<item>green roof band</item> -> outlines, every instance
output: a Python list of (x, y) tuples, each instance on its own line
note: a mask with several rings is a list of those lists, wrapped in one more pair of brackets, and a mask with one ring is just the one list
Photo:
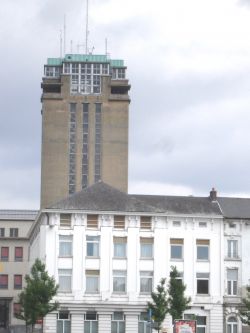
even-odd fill
[(124, 67), (124, 61), (119, 59), (113, 60), (109, 59), (106, 55), (93, 55), (73, 54), (66, 54), (64, 58), (48, 58), (47, 61), (47, 65), (54, 66), (58, 66), (62, 65), (63, 62), (81, 62), (100, 63), (110, 63), (111, 67)]

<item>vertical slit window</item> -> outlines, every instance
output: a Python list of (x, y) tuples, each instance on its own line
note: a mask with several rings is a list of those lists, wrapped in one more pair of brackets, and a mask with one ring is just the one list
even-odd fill
[(70, 116), (69, 137), (69, 194), (73, 194), (75, 192), (76, 188), (76, 103), (70, 103)]
[(82, 140), (83, 143), (82, 148), (82, 188), (84, 188), (88, 186), (88, 150), (89, 130), (89, 105), (88, 103), (84, 103), (83, 106), (83, 127), (82, 131), (83, 135)]
[(95, 182), (98, 182), (100, 179), (101, 181), (101, 124), (101, 105), (100, 103), (96, 103), (95, 118)]

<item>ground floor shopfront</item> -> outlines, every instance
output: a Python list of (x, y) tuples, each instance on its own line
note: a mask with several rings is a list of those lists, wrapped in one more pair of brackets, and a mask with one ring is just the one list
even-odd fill
[[(151, 325), (148, 319), (146, 308), (136, 307), (135, 304), (132, 308), (118, 306), (113, 308), (108, 304), (106, 309), (105, 307), (99, 308), (97, 304), (86, 309), (86, 307), (80, 305), (74, 306), (66, 304), (61, 306), (57, 313), (52, 313), (47, 316), (44, 321), (44, 333), (84, 333), (143, 333), (151, 333)], [(197, 321), (197, 333), (220, 333), (224, 332), (229, 333), (242, 333), (238, 326), (236, 331), (228, 327), (226, 331), (223, 318), (223, 305), (205, 305), (203, 306), (193, 306), (185, 312), (184, 317), (186, 319), (191, 319), (195, 318)], [(163, 332), (172, 333), (172, 322), (170, 316), (167, 316), (163, 325)]]

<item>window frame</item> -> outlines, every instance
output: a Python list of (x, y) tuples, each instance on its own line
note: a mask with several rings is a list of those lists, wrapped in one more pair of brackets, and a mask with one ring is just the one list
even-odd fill
[[(63, 258), (72, 257), (73, 255), (73, 235), (65, 235), (59, 234), (59, 257)], [(70, 247), (66, 250), (68, 251), (63, 250), (62, 247), (63, 244), (67, 245)], [(62, 253), (64, 252), (68, 252), (66, 253)]]
[[(8, 281), (9, 279), (8, 274), (0, 274), (0, 289), (6, 289), (6, 290), (8, 289), (9, 281)], [(6, 282), (4, 285), (1, 280), (3, 279), (4, 280), (5, 278)]]
[[(15, 247), (15, 251), (14, 256), (15, 262), (22, 262), (23, 260), (23, 247), (17, 246), (19, 247)], [(20, 251), (21, 255), (18, 255), (18, 251)]]
[[(9, 260), (9, 247), (5, 246), (2, 246), (1, 249), (1, 253), (0, 260), (3, 262), (8, 262)], [(7, 251), (7, 255), (4, 255), (4, 252)]]
[[(100, 250), (100, 236), (98, 236), (86, 235), (86, 257), (89, 258), (99, 258)], [(90, 254), (89, 251), (90, 249), (91, 251), (91, 245), (93, 245), (93, 254)], [(94, 252), (95, 254), (95, 246), (96, 244), (97, 253), (95, 256)]]
[[(123, 312), (119, 311), (115, 311), (112, 313), (111, 322), (111, 333), (125, 333), (126, 328), (125, 321), (125, 316)], [(115, 319), (115, 314), (120, 314), (122, 315), (122, 319)], [(113, 329), (113, 326), (116, 326), (116, 329)], [(121, 325), (123, 325), (125, 326), (121, 328)]]
[[(153, 259), (154, 255), (154, 238), (147, 238), (141, 237), (140, 240), (140, 258), (143, 259)], [(143, 255), (144, 250), (143, 249), (144, 244), (146, 246), (150, 246), (151, 248), (150, 254), (149, 255), (145, 255), (145, 252)]]
[[(60, 269), (59, 267), (58, 272), (58, 282), (59, 286), (58, 291), (60, 293), (71, 293), (72, 291), (72, 269)], [(69, 282), (70, 287), (67, 289), (60, 289), (62, 288), (61, 286), (60, 279), (63, 279), (61, 278), (65, 278), (67, 283)]]
[[(140, 293), (143, 294), (151, 294), (151, 293), (153, 289), (153, 271), (147, 271), (143, 270), (145, 271), (140, 271)], [(143, 279), (144, 280), (151, 281), (150, 286), (150, 288), (146, 290), (145, 289), (144, 287), (148, 285), (148, 283), (144, 284), (142, 284)]]
[[(86, 280), (85, 291), (86, 294), (98, 294), (100, 291), (100, 272), (97, 270), (86, 270), (85, 273)], [(94, 279), (96, 288), (94, 289), (96, 290), (91, 290), (91, 288), (89, 288), (90, 285), (88, 281), (90, 281), (90, 279)]]
[[(127, 237), (115, 237), (114, 235), (113, 240), (113, 257), (116, 259), (126, 259), (127, 257)], [(119, 255), (119, 252), (121, 249), (122, 251), (121, 255)]]
[[(113, 293), (122, 294), (126, 293), (127, 289), (127, 271), (125, 270), (113, 270)], [(124, 290), (120, 290), (120, 289), (115, 287), (117, 284), (117, 286), (124, 285)]]
[[(227, 242), (227, 257), (231, 259), (238, 259), (239, 257), (238, 249), (239, 247), (239, 243), (238, 239), (228, 239)], [(235, 247), (234, 249), (234, 245), (235, 243)]]
[(19, 233), (19, 232), (18, 228), (10, 228), (9, 231), (9, 237), (12, 238), (17, 238)]
[[(199, 295), (208, 296), (210, 292), (210, 273), (196, 273), (196, 293), (199, 297)], [(198, 285), (200, 281), (207, 281), (207, 292), (204, 293), (198, 292), (198, 289), (201, 287)]]
[[(23, 281), (22, 276), (21, 274), (15, 274), (14, 276), (13, 285), (14, 283), (13, 288), (16, 289), (22, 289), (22, 279)], [(16, 279), (20, 279), (20, 283), (17, 283)]]
[[(238, 294), (238, 280), (239, 282), (238, 273), (239, 273), (237, 268), (227, 268), (227, 295), (230, 296), (237, 296)], [(229, 273), (229, 271), (235, 271), (237, 276), (237, 278), (236, 280), (232, 279), (230, 279), (228, 275)]]
[[(183, 261), (183, 255), (184, 241), (183, 239), (173, 238), (171, 238), (170, 241), (170, 260), (175, 261)], [(181, 252), (181, 255), (176, 256), (175, 257), (173, 252), (175, 248), (180, 248)]]

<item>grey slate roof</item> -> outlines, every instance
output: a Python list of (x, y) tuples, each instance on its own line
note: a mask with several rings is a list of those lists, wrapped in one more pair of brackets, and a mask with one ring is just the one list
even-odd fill
[(229, 218), (250, 219), (250, 199), (248, 198), (238, 198), (222, 197), (218, 197), (217, 199), (218, 201), (224, 217)]
[(207, 215), (221, 215), (221, 211), (217, 202), (213, 202), (207, 197), (180, 196), (170, 196), (148, 195), (136, 195), (137, 198), (144, 201), (144, 202), (164, 211), (167, 211), (168, 213), (186, 214)]
[(211, 202), (210, 198), (199, 197), (163, 196), (147, 195), (137, 195), (127, 194), (116, 189), (102, 182), (99, 182), (60, 201), (48, 208), (54, 209), (67, 210), (102, 211), (127, 212), (161, 213), (185, 214), (206, 215), (222, 215), (217, 202)]
[(38, 213), (38, 211), (34, 210), (0, 210), (0, 220), (27, 220), (35, 220), (36, 217)]
[(110, 211), (133, 212), (154, 212), (156, 207), (152, 207), (141, 201), (134, 196), (133, 195), (129, 195), (114, 188), (102, 182), (99, 182), (95, 184), (60, 201), (54, 205), (48, 208), (60, 209), (77, 210), (83, 210), (92, 211), (96, 210), (103, 211)]

